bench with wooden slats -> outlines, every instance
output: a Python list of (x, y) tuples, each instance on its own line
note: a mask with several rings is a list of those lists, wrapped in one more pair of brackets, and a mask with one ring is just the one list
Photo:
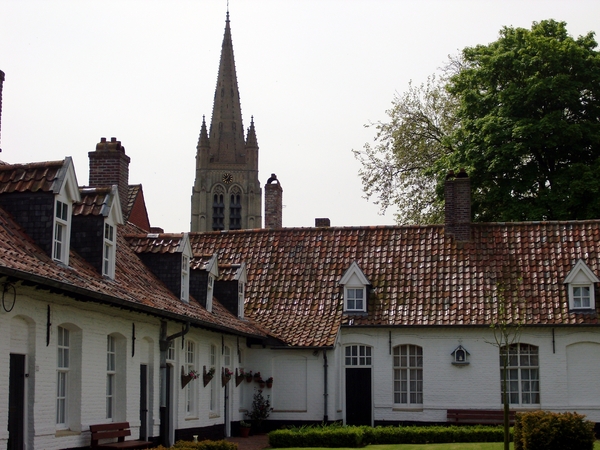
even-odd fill
[[(464, 424), (480, 424), (484, 425), (487, 424), (503, 424), (504, 420), (504, 410), (489, 410), (469, 409), (465, 410), (453, 409), (449, 409), (447, 412), (447, 420), (449, 423)], [(509, 411), (509, 422), (514, 425), (515, 412), (513, 411)]]
[[(90, 425), (91, 437), (91, 449), (143, 449), (150, 448), (154, 445), (150, 442), (138, 440), (125, 440), (125, 438), (131, 435), (130, 427), (128, 422), (120, 422), (116, 423), (111, 423), (95, 425)], [(109, 439), (117, 439), (117, 442), (99, 443), (100, 440), (107, 440)]]

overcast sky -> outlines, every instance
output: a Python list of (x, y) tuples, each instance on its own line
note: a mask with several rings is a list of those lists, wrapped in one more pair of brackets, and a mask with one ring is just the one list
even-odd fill
[[(229, 5), (234, 52), (245, 129), (253, 115), (259, 144), (259, 179), (263, 186), (272, 172), (277, 174), (283, 188), (283, 226), (313, 226), (315, 217), (329, 217), (333, 226), (394, 224), (393, 210), (380, 216), (378, 206), (364, 199), (358, 172), (360, 167), (351, 152), (374, 140), (374, 130), (363, 125), (385, 119), (395, 93), (405, 92), (410, 79), (419, 84), (463, 47), (493, 42), (502, 26), (530, 27), (532, 22), (550, 18), (567, 22), (569, 34), (576, 36), (600, 29), (600, 0), (531, 1), (381, 0), (230, 0)], [(170, 232), (189, 231), (190, 199), (195, 173), (195, 153), (203, 114), (210, 121), (227, 5), (226, 0), (69, 0), (0, 0), (0, 69), (6, 73), (3, 98), (0, 159), (12, 163), (73, 158), (80, 186), (88, 183), (88, 154), (102, 137), (117, 137), (131, 158), (130, 183), (142, 183), (151, 223)]]

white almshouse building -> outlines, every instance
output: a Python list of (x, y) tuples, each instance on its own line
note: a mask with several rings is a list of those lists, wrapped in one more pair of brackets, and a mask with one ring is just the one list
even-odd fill
[[(345, 423), (373, 425), (449, 423), (449, 410), (498, 411), (502, 409), (501, 354), (509, 354), (509, 397), (511, 410), (577, 411), (600, 424), (600, 307), (595, 298), (600, 279), (600, 220), (522, 223), (471, 223), (469, 179), (463, 171), (446, 179), (446, 222), (442, 225), (351, 227), (333, 227), (323, 218), (310, 228), (282, 228), (282, 188), (274, 174), (263, 187), (258, 184), (258, 147), (253, 123), (244, 137), (229, 24), (227, 20), (211, 127), (201, 126), (191, 212), (193, 233), (170, 234), (150, 226), (141, 185), (129, 185), (129, 158), (119, 140), (103, 138), (89, 155), (89, 186), (78, 186), (73, 159), (18, 164), (0, 163), (0, 378), (0, 449), (89, 449), (91, 425), (128, 421), (133, 437), (167, 445), (181, 439), (235, 436), (258, 388), (268, 395), (273, 408), (264, 430), (284, 425), (341, 421)], [(520, 325), (519, 340), (507, 348), (497, 348), (491, 326), (505, 318), (509, 325)], [(248, 381), (241, 375), (250, 371), (261, 375)], [(262, 188), (265, 192), (264, 229), (262, 225)]]

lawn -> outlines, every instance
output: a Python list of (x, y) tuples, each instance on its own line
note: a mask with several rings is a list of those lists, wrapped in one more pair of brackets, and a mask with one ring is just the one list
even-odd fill
[[(413, 444), (391, 445), (370, 445), (364, 448), (367, 450), (503, 450), (503, 443), (448, 443), (446, 444)], [(595, 443), (594, 450), (600, 450), (600, 441)], [(310, 450), (333, 450), (328, 448), (313, 448)], [(284, 449), (285, 450), (305, 450), (307, 449), (294, 448)], [(355, 449), (339, 448), (334, 450), (357, 450)], [(513, 449), (513, 444), (511, 443), (510, 448)]]

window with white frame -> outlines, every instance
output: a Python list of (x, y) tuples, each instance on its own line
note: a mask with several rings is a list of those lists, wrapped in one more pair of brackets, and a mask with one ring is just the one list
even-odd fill
[(103, 264), (103, 275), (113, 279), (115, 274), (115, 231), (114, 226), (108, 223), (104, 223), (104, 241)]
[(365, 287), (345, 287), (345, 307), (346, 311), (365, 311)]
[(170, 340), (169, 343), (169, 347), (168, 347), (166, 359), (170, 361), (174, 361), (175, 359), (175, 344), (174, 340)]
[(371, 358), (372, 349), (370, 346), (360, 345), (350, 345), (345, 347), (345, 366), (370, 366), (372, 362), (372, 356)]
[(600, 280), (581, 258), (580, 258), (566, 278), (564, 282), (567, 285), (569, 301), (569, 309), (574, 311), (581, 310), (595, 310), (595, 283), (599, 283)]
[[(210, 403), (209, 408), (211, 413), (217, 414), (219, 409), (219, 388), (220, 384), (217, 382), (217, 378), (220, 383), (220, 377), (214, 376), (210, 382)], [(215, 369), (215, 374), (219, 372), (218, 367), (218, 361), (217, 346), (211, 343), (210, 350), (210, 366)]]
[(344, 311), (352, 313), (367, 312), (367, 287), (371, 285), (371, 284), (356, 262), (353, 262), (347, 270), (346, 270), (339, 283), (343, 287), (344, 303)]
[(506, 391), (511, 405), (538, 405), (540, 401), (539, 368), (539, 360), (538, 347), (533, 345), (519, 343), (500, 348), (501, 394), (501, 402), (504, 403), (504, 364), (506, 358), (507, 368), (507, 386)]
[(245, 289), (245, 285), (243, 282), (239, 282), (238, 285), (238, 317), (240, 318), (244, 318), (244, 311)]
[(405, 344), (394, 347), (393, 352), (394, 392), (394, 403), (406, 405), (423, 405), (423, 354), (422, 347), (414, 345)]
[(209, 273), (208, 278), (208, 285), (207, 294), (206, 307), (207, 311), (212, 312), (212, 303), (214, 287), (214, 279), (213, 275)]
[(181, 300), (185, 302), (189, 302), (189, 279), (190, 261), (188, 255), (182, 255), (181, 279)]
[(55, 260), (68, 264), (69, 244), (69, 219), (70, 215), (69, 210), (69, 204), (63, 201), (57, 199), (55, 203), (54, 231), (53, 240), (53, 251), (52, 255)]
[(56, 424), (58, 428), (68, 428), (68, 396), (69, 388), (70, 350), (70, 333), (68, 329), (59, 326), (57, 329), (58, 340), (57, 338), (57, 383), (56, 406)]
[(111, 335), (107, 335), (107, 367), (106, 390), (106, 418), (111, 420), (114, 418), (115, 406), (116, 382), (116, 372), (117, 368), (116, 359), (116, 345), (115, 338)]
[(223, 350), (223, 366), (227, 368), (231, 369), (232, 362), (231, 353), (231, 349), (229, 346), (225, 346)]
[[(188, 383), (186, 386), (186, 416), (197, 416), (196, 407), (196, 389), (197, 383)], [(193, 341), (187, 340), (186, 343), (186, 373), (190, 373), (191, 371), (196, 370), (196, 346)]]

